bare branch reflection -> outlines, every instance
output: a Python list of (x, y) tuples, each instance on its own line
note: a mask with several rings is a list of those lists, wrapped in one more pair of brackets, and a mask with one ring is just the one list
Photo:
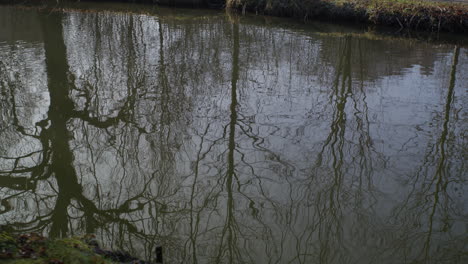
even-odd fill
[(67, 11), (49, 13), (0, 8), (0, 15), (30, 13), (29, 26), (40, 25), (33, 41), (20, 35), (0, 44), (0, 228), (15, 232), (38, 232), (57, 237), (94, 232), (103, 245), (128, 251), (149, 260), (154, 259), (155, 248), (162, 246), (167, 263), (463, 263), (467, 213), (466, 204), (465, 145), (466, 116), (463, 72), (467, 69), (466, 48), (398, 40), (379, 40), (351, 34), (328, 35), (300, 27), (277, 26), (264, 21), (216, 13), (199, 13), (195, 11), (149, 10), (147, 14), (101, 10), (94, 12)]

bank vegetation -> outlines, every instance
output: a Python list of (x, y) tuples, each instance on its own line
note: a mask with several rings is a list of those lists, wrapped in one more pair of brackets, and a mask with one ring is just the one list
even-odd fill
[(377, 25), (391, 26), (402, 29), (411, 29), (429, 31), (462, 32), (468, 32), (468, 4), (459, 2), (421, 1), (423, 0), (227, 0), (226, 8), (240, 12), (253, 12), (260, 14), (279, 16), (294, 17), (301, 19), (305, 21), (313, 19), (338, 20), (361, 22)]
[(357, 23), (366, 23), (372, 25), (390, 26), (402, 30), (416, 30), (434, 32), (445, 32), (468, 33), (468, 1), (456, 0), (23, 0), (0, 0), (0, 3), (15, 4), (43, 4), (53, 3), (55, 5), (62, 2), (82, 3), (87, 1), (94, 2), (142, 2), (170, 6), (200, 7), (205, 6), (218, 9), (226, 9), (230, 12), (251, 13), (262, 15), (285, 17), (293, 17), (305, 21), (315, 20), (338, 21), (343, 21)]

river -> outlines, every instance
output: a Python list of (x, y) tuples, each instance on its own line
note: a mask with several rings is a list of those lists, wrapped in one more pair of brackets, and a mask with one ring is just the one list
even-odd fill
[(468, 180), (467, 169), (468, 137), (468, 50), (465, 44), (370, 34), (358, 29), (313, 22), (303, 25), (262, 17), (239, 17), (219, 11), (157, 8), (153, 6), (139, 6), (136, 12), (130, 4), (88, 4), (86, 9), (69, 8), (62, 11), (0, 6), (0, 226), (12, 232), (37, 232), (56, 237), (93, 233), (104, 247), (124, 250), (147, 260), (154, 260), (156, 247), (162, 246), (165, 263), (468, 263)]

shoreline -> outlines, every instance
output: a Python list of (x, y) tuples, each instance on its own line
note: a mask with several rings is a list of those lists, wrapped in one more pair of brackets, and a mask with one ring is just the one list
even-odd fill
[[(149, 264), (150, 262), (141, 260), (125, 252), (104, 249), (100, 247), (94, 235), (86, 235), (78, 237), (56, 238), (48, 238), (36, 233), (28, 233), (16, 235), (4, 232), (0, 232), (0, 262), (12, 264), (45, 263), (63, 264), (70, 263), (89, 263), (112, 264), (124, 263), (141, 264)], [(157, 252), (157, 258), (153, 263), (162, 263), (162, 249)]]
[(261, 0), (228, 0), (227, 8), (243, 13), (250, 12), (257, 14), (285, 17), (293, 17), (305, 21), (314, 20), (318, 20), (367, 23), (365, 24), (380, 26), (389, 26), (401, 30), (411, 30), (432, 32), (468, 33), (468, 2), (464, 3), (456, 2), (441, 2), (414, 0), (296, 0), (289, 1), (287, 5), (280, 4), (279, 0), (267, 0), (266, 2)]
[[(457, 2), (440, 2), (417, 0), (290, 0), (286, 1), (282, 0), (135, 0), (131, 1), (121, 0), (106, 0), (102, 1), (90, 0), (79, 1), (71, 0), (60, 1), (40, 0), (27, 0), (23, 1), (13, 0), (0, 0), (0, 4), (53, 6), (65, 3), (84, 4), (88, 2), (101, 3), (106, 2), (113, 3), (139, 3), (152, 4), (156, 6), (179, 7), (221, 9), (225, 9), (229, 12), (245, 14), (263, 15), (276, 17), (291, 18), (303, 23), (315, 21), (333, 22), (339, 24), (349, 23), (364, 24), (371, 26), (380, 26), (392, 28), (399, 31), (413, 31), (437, 33), (441, 32), (454, 33), (468, 33), (468, 1), (463, 3)], [(226, 1), (222, 6), (219, 1)]]

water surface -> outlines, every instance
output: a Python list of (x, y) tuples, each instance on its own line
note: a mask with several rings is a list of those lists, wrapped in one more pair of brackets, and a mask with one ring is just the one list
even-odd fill
[(162, 246), (166, 263), (468, 263), (468, 177), (467, 173), (468, 85), (468, 48), (461, 46), (371, 35), (340, 28), (329, 34), (332, 25), (314, 24), (307, 27), (269, 24), (263, 18), (247, 19), (210, 11), (148, 8), (135, 12), (123, 12), (121, 4), (118, 10), (95, 8), (57, 12), (43, 10), (0, 7), (0, 224), (4, 229), (16, 232), (39, 232), (55, 237), (94, 233), (104, 246), (128, 251), (148, 260), (154, 259), (156, 246)]

